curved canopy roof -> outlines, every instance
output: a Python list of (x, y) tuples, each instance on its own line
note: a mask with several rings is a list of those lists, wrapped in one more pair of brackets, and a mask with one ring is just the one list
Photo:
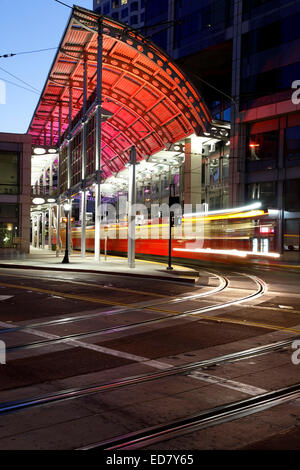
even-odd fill
[(110, 118), (102, 122), (102, 168), (107, 176), (123, 167), (128, 157), (128, 151), (132, 145), (136, 146), (138, 159), (164, 149), (168, 143), (173, 143), (192, 134), (200, 135), (210, 130), (211, 117), (200, 95), (175, 63), (160, 49), (128, 26), (97, 14), (91, 11), (75, 6), (73, 10), (28, 130), (33, 137), (33, 145), (52, 145), (58, 142), (59, 126), (59, 107), (62, 113), (62, 133), (68, 129), (70, 85), (72, 89), (72, 115), (73, 125), (80, 121), (82, 115), (84, 76), (84, 61), (87, 61), (87, 93), (89, 112), (93, 112), (97, 79), (97, 58), (98, 24), (102, 21), (103, 41), (102, 92), (102, 112), (109, 111)]

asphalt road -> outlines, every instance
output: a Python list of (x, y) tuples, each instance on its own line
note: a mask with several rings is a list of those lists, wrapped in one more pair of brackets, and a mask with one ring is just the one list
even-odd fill
[[(6, 347), (6, 364), (0, 364), (0, 403), (31, 399), (67, 390), (106, 384), (106, 388), (69, 400), (61, 400), (0, 415), (0, 450), (31, 449), (67, 450), (76, 449), (149, 427), (191, 416), (203, 411), (299, 383), (300, 365), (293, 363), (297, 357), (293, 344), (262, 354), (196, 367), (193, 371), (141, 380), (134, 384), (127, 384), (128, 378), (155, 373), (248, 349), (300, 337), (300, 274), (293, 270), (235, 266), (221, 267), (201, 266), (199, 281), (194, 285), (181, 282), (140, 279), (124, 276), (27, 270), (6, 268), (0, 270), (0, 337)], [(147, 447), (153, 450), (162, 449), (173, 450), (300, 449), (299, 432), (299, 398), (237, 419), (160, 441)], [(112, 381), (119, 384), (110, 389)]]

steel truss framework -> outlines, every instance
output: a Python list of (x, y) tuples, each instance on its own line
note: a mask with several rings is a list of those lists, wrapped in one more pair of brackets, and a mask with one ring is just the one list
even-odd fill
[[(33, 145), (57, 145), (61, 150), (61, 192), (98, 173), (105, 178), (122, 169), (128, 160), (130, 149), (135, 146), (138, 160), (162, 150), (169, 144), (191, 135), (215, 134), (210, 114), (199, 94), (175, 63), (161, 50), (134, 30), (125, 25), (78, 7), (74, 7), (28, 131), (33, 137)], [(80, 132), (78, 149), (74, 140)], [(91, 133), (91, 121), (94, 128)], [(95, 161), (88, 165), (90, 159)], [(218, 133), (223, 131), (218, 128)]]

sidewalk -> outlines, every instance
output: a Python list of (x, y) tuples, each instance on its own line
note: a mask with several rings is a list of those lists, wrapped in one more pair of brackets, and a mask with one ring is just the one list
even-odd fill
[(81, 258), (80, 253), (74, 252), (69, 256), (69, 264), (61, 264), (65, 253), (63, 252), (57, 257), (55, 252), (45, 249), (39, 249), (30, 247), (30, 254), (10, 259), (0, 259), (0, 268), (29, 269), (39, 270), (68, 271), (96, 273), (115, 275), (125, 275), (133, 277), (141, 277), (161, 279), (165, 279), (183, 282), (194, 283), (199, 277), (199, 272), (192, 269), (172, 264), (173, 270), (169, 272), (166, 268), (168, 264), (143, 260), (135, 260), (135, 268), (129, 268), (127, 258), (115, 256), (107, 256), (107, 260), (102, 253), (99, 262), (95, 261), (93, 253), (87, 253), (85, 258)]

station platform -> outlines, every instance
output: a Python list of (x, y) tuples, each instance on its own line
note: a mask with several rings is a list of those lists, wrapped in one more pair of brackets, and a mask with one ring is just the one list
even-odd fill
[(84, 259), (80, 253), (72, 252), (69, 256), (69, 263), (61, 264), (64, 257), (64, 251), (57, 256), (56, 252), (45, 249), (39, 249), (31, 247), (29, 254), (24, 254), (9, 259), (0, 259), (0, 268), (28, 269), (57, 271), (94, 272), (101, 274), (120, 275), (126, 275), (134, 277), (142, 277), (160, 279), (165, 279), (182, 282), (191, 283), (195, 283), (199, 278), (199, 271), (174, 264), (172, 264), (173, 270), (169, 271), (166, 263), (135, 259), (135, 268), (129, 268), (128, 261), (126, 257), (113, 256), (101, 254), (99, 261), (95, 260), (93, 253), (87, 253)]

